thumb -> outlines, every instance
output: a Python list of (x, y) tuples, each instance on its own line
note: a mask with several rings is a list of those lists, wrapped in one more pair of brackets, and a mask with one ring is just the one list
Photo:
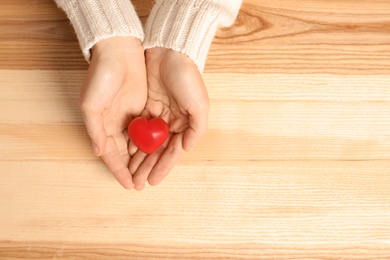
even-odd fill
[(84, 120), (87, 132), (92, 142), (92, 149), (95, 155), (97, 156), (101, 156), (104, 152), (107, 139), (107, 137), (106, 133), (104, 129), (104, 123), (103, 116), (99, 113), (94, 112), (86, 110), (83, 110), (83, 112)]
[(207, 131), (208, 127), (208, 108), (203, 108), (205, 109), (200, 109), (196, 110), (193, 114), (189, 116), (189, 127), (185, 132), (184, 136), (183, 145), (184, 150), (188, 151), (192, 150), (195, 145)]

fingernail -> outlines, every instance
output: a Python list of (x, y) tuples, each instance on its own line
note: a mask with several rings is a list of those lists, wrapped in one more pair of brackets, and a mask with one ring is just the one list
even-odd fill
[(99, 147), (95, 144), (93, 144), (93, 152), (96, 156), (100, 156), (100, 151)]

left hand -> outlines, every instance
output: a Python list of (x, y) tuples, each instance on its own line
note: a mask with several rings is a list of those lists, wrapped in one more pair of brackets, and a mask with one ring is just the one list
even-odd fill
[(150, 185), (158, 185), (168, 174), (184, 152), (191, 150), (199, 139), (206, 133), (208, 126), (209, 101), (207, 91), (201, 75), (195, 64), (185, 55), (170, 49), (156, 47), (151, 49), (146, 49), (146, 65), (148, 85), (148, 96), (146, 106), (142, 116), (147, 118), (160, 117), (167, 122), (170, 127), (170, 134), (167, 141), (157, 150), (149, 155), (146, 154), (134, 147), (129, 151), (132, 156), (129, 167), (130, 172), (133, 176), (133, 181), (136, 189), (141, 191), (144, 187), (147, 180)]

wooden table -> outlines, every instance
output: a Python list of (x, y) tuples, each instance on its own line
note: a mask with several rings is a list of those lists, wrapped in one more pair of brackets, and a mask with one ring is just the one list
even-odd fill
[[(93, 156), (78, 106), (78, 93), (87, 68), (71, 26), (65, 16), (51, 0), (0, 0), (0, 259), (304, 259), (390, 259), (390, 0), (347, 0), (343, 1), (311, 0), (246, 0), (234, 27), (220, 30), (212, 45), (204, 75), (211, 101), (210, 130), (194, 151), (185, 156), (161, 185), (140, 192), (123, 190), (101, 161)], [(135, 5), (144, 22), (152, 6), (151, 1), (135, 0)]]

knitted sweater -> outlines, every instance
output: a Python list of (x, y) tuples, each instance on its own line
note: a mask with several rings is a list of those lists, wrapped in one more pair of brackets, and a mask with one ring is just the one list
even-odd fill
[(162, 47), (169, 48), (187, 55), (197, 66), (199, 70), (203, 70), (208, 51), (218, 26), (230, 26), (234, 21), (238, 13), (242, 0), (157, 0), (147, 21), (144, 32), (140, 21), (130, 0), (55, 0), (58, 5), (66, 12), (75, 30), (83, 53), (88, 62), (90, 58), (90, 49), (101, 40), (116, 36), (130, 36), (138, 38), (143, 42), (145, 48)]

